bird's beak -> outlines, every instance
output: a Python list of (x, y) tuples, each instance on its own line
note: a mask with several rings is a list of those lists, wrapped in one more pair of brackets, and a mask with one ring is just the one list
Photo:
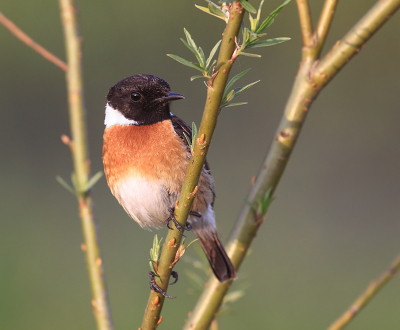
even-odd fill
[(175, 100), (183, 99), (186, 98), (182, 95), (177, 93), (169, 92), (168, 91), (167, 95), (160, 98), (155, 99), (154, 101), (157, 102), (167, 102)]

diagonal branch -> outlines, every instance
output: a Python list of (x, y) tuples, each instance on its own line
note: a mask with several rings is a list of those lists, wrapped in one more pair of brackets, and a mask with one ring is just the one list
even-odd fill
[(65, 44), (68, 64), (68, 69), (66, 74), (69, 106), (70, 122), (72, 138), (72, 142), (70, 142), (73, 159), (74, 169), (74, 183), (78, 200), (79, 208), (84, 239), (84, 243), (81, 248), (85, 253), (93, 297), (92, 303), (98, 330), (108, 330), (113, 329), (107, 295), (103, 265), (100, 253), (95, 221), (93, 213), (93, 203), (88, 189), (89, 173), (90, 172), (87, 148), (83, 93), (80, 38), (78, 32), (76, 13), (74, 7), (72, 0), (59, 0), (61, 12), (61, 19), (64, 31)]
[(339, 0), (326, 0), (320, 16), (316, 30), (317, 40), (317, 46), (316, 44), (318, 54), (317, 57), (319, 57), (319, 54), (324, 44), (331, 25), (332, 20), (334, 16), (335, 10)]
[(314, 32), (312, 24), (311, 16), (311, 12), (308, 0), (296, 0), (298, 8), (301, 29), (303, 41), (303, 47), (308, 48), (312, 47), (312, 46), (314, 42), (313, 38)]
[(364, 308), (375, 295), (391, 280), (400, 268), (400, 255), (398, 255), (387, 270), (377, 279), (372, 281), (367, 288), (357, 299), (344, 314), (333, 323), (327, 330), (339, 330), (344, 328), (359, 312), (363, 308)]
[(372, 36), (396, 11), (400, 6), (400, 0), (382, 0), (377, 2), (355, 26), (343, 37), (341, 41), (337, 42), (328, 54), (318, 64), (312, 76), (312, 83), (314, 83), (316, 88), (320, 88), (327, 84), (351, 58), (359, 52), (365, 44)]
[[(236, 47), (235, 39), (239, 32), (245, 11), (239, 2), (235, 0), (230, 9), (230, 17), (224, 32), (216, 68), (217, 73), (208, 81), (207, 98), (201, 123), (198, 132), (198, 137), (197, 141), (193, 141), (193, 153), (186, 174), (179, 200), (176, 208), (177, 220), (184, 227), (193, 201), (196, 188), (212, 137), (216, 124), (222, 98), (230, 70), (233, 64), (232, 55)], [(158, 285), (166, 292), (169, 280), (172, 269), (172, 265), (182, 237), (176, 229), (173, 230), (169, 230), (161, 254), (158, 265), (158, 271), (161, 281), (156, 279)], [(151, 291), (142, 324), (141, 330), (153, 330), (162, 319), (160, 315), (163, 304), (165, 298), (161, 294)]]
[(54, 55), (38, 44), (34, 41), (20, 29), (11, 21), (8, 19), (0, 12), (0, 23), (4, 25), (8, 30), (24, 43), (30, 47), (45, 58), (60, 68), (64, 71), (67, 71), (67, 64)]

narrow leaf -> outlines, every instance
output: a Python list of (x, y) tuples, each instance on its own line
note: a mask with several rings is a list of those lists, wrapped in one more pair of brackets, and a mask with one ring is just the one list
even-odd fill
[(209, 2), (208, 8), (211, 14), (215, 16), (224, 20), (226, 19), (226, 17), (222, 10), (217, 5), (210, 1)]
[(89, 179), (88, 184), (87, 182), (86, 190), (90, 190), (98, 181), (103, 175), (103, 173), (104, 172), (100, 171), (98, 172), (93, 176)]
[(195, 7), (206, 13), (207, 13), (213, 16), (224, 20), (226, 19), (225, 14), (224, 17), (222, 17), (218, 15), (211, 13), (209, 9), (208, 8), (196, 5), (195, 6)]
[(186, 41), (182, 38), (180, 38), (180, 39), (189, 50), (194, 53), (197, 58), (197, 52), (195, 49), (194, 50), (192, 46), (187, 43), (187, 41)]
[[(234, 76), (229, 82), (226, 86), (225, 90), (226, 92), (227, 91), (232, 87), (234, 83), (245, 75), (247, 74), (250, 69), (248, 69)], [(224, 96), (225, 94), (225, 92), (224, 91)]]
[(257, 26), (260, 20), (261, 11), (264, 1), (265, 0), (262, 0), (260, 3), (259, 8), (257, 14)]
[(257, 28), (257, 24), (258, 22), (257, 20), (253, 18), (251, 14), (249, 14), (250, 28), (250, 30), (254, 32)]
[(201, 66), (204, 68), (206, 68), (206, 59), (203, 51), (201, 47), (199, 47), (198, 50), (200, 54), (201, 62)]
[(257, 12), (255, 8), (248, 2), (244, 0), (238, 0), (240, 3), (244, 8), (245, 9), (249, 12), (253, 14), (256, 14)]
[(234, 89), (235, 96), (239, 95), (241, 93), (246, 90), (260, 81), (261, 80), (259, 80), (242, 87)]
[(226, 98), (226, 102), (230, 102), (235, 96), (235, 92), (236, 91), (232, 90), (227, 94)]
[(190, 148), (191, 150), (192, 148), (192, 143), (189, 136), (184, 132), (183, 133), (188, 144)]
[(68, 191), (74, 195), (76, 196), (77, 194), (73, 187), (68, 184), (62, 177), (58, 176), (56, 176), (56, 180)]
[(270, 46), (278, 44), (292, 39), (290, 38), (285, 37), (282, 37), (278, 38), (274, 38), (260, 41), (247, 45), (246, 48), (254, 48)]
[(209, 56), (206, 62), (206, 67), (207, 69), (210, 63), (211, 63), (212, 59), (214, 56), (218, 48), (222, 41), (223, 40), (219, 40), (216, 44), (211, 51)]
[(202, 58), (197, 46), (191, 36), (189, 32), (184, 28), (184, 33), (185, 33), (188, 44), (192, 46), (191, 47), (197, 52), (195, 54), (199, 62), (201, 67), (204, 67), (204, 63), (202, 63)]
[(167, 54), (167, 56), (168, 56), (182, 64), (200, 71), (203, 72), (203, 70), (199, 65), (186, 60), (176, 55), (171, 54)]
[(248, 104), (248, 102), (239, 102), (237, 103), (229, 103), (225, 105), (221, 106), (224, 107), (229, 107), (243, 105)]
[(195, 123), (196, 122), (192, 122), (192, 141), (195, 141), (197, 137), (198, 131), (197, 127)]
[(248, 53), (240, 52), (240, 55), (242, 55), (250, 57), (257, 57), (257, 58), (261, 57), (261, 55)]
[(204, 78), (204, 76), (202, 75), (197, 75), (193, 76), (189, 79), (192, 81), (199, 78)]
[(262, 32), (263, 31), (267, 28), (273, 23), (275, 18), (283, 8), (284, 6), (288, 4), (291, 0), (287, 0), (276, 9), (272, 12), (270, 14), (263, 22), (255, 32), (258, 33)]

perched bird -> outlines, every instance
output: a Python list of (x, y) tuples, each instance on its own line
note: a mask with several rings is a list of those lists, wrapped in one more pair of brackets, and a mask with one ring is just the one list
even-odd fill
[[(191, 155), (190, 147), (184, 134), (191, 138), (191, 130), (186, 123), (170, 112), (170, 101), (184, 99), (183, 95), (172, 93), (167, 82), (155, 76), (140, 74), (123, 79), (110, 89), (108, 94), (105, 115), (105, 126), (103, 149), (103, 161), (106, 178), (112, 193), (130, 216), (142, 227), (153, 227), (158, 228), (173, 221), (179, 230), (181, 229), (173, 214), (174, 206), (179, 197)], [(220, 282), (236, 278), (236, 272), (217, 234), (213, 206), (215, 195), (213, 178), (210, 173), (207, 161), (203, 168), (198, 184), (198, 188), (185, 229), (189, 230), (192, 228), (200, 243), (215, 275)]]

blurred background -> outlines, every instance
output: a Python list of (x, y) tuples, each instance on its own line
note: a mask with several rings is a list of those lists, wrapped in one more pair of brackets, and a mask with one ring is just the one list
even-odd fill
[[(302, 133), (276, 193), (277, 197), (252, 246), (252, 252), (244, 263), (233, 288), (245, 288), (245, 296), (231, 307), (229, 314), (219, 319), (220, 329), (324, 329), (346, 309), (371, 280), (379, 275), (399, 252), (400, 177), (399, 173), (400, 147), (398, 136), (400, 117), (400, 22), (399, 12), (367, 43), (365, 47), (323, 91), (312, 106)], [(95, 329), (87, 271), (80, 247), (82, 236), (75, 198), (56, 182), (55, 176), (59, 175), (69, 181), (72, 165), (69, 149), (60, 140), (61, 134), (69, 134), (65, 76), (61, 70), (42, 58), (0, 26), (0, 95), (2, 107), (0, 125), (1, 154), (0, 291), (0, 329)], [(193, 60), (194, 56), (180, 41), (184, 26), (207, 54), (222, 34), (225, 23), (196, 9), (193, 4), (206, 5), (206, 1), (85, 1), (77, 0), (83, 44), (84, 80), (92, 173), (102, 170), (102, 143), (105, 97), (109, 88), (124, 77), (140, 73), (154, 74), (168, 81), (173, 92), (185, 94), (186, 99), (173, 104), (172, 111), (189, 123), (200, 122), (206, 90), (202, 81), (188, 81), (196, 72), (166, 57), (169, 52)], [(301, 39), (296, 5), (293, 0), (281, 13), (267, 31), (269, 37), (292, 37), (291, 41), (272, 47), (255, 49), (263, 58), (240, 57), (235, 64), (234, 73), (253, 68), (237, 87), (261, 79), (259, 83), (238, 97), (236, 101), (249, 101), (248, 105), (223, 109), (208, 157), (216, 183), (217, 198), (215, 206), (219, 232), (223, 241), (227, 237), (246, 196), (252, 176), (257, 173), (273, 137), (300, 62)], [(101, 234), (102, 249), (113, 316), (116, 329), (134, 329), (140, 326), (149, 291), (148, 266), (149, 251), (155, 232), (144, 231), (128, 217), (111, 194), (103, 177), (94, 189), (95, 211)], [(57, 0), (6, 0), (1, 2), (0, 11), (45, 48), (64, 59), (64, 44)], [(348, 329), (400, 329), (400, 282), (396, 277), (350, 325)], [(180, 329), (197, 296), (187, 294), (191, 284), (183, 272), (191, 267), (189, 263), (180, 262), (175, 269), (181, 274), (178, 284), (170, 288), (168, 293), (179, 298), (167, 301), (163, 313), (162, 329)], [(352, 0), (339, 3), (325, 52), (353, 26), (376, 1), (370, 0)], [(264, 17), (278, 6), (283, 0), (269, 0), (264, 3)], [(323, 1), (312, 0), (311, 4), (315, 24)], [(188, 256), (196, 257), (195, 249), (189, 249)], [(156, 233), (165, 237), (166, 229)]]

